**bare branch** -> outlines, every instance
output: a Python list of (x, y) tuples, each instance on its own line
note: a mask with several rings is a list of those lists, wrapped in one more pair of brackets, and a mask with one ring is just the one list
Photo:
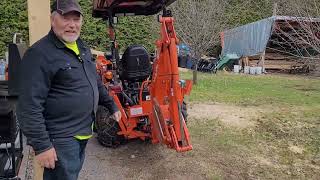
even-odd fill
[(320, 64), (320, 18), (313, 18), (320, 16), (320, 2), (315, 0), (307, 0), (303, 1), (297, 0), (292, 0), (287, 2), (287, 4), (282, 4), (280, 11), (281, 14), (295, 16), (282, 21), (278, 21), (274, 26), (273, 35), (270, 41), (273, 46), (267, 48), (271, 50), (278, 52), (282, 54), (296, 57), (296, 61), (310, 67), (316, 68), (317, 64)]
[(208, 49), (211, 48), (220, 41), (219, 34), (225, 26), (225, 20), (223, 16), (225, 8), (225, 2), (222, 0), (184, 0), (182, 1), (178, 1), (173, 5), (175, 20), (176, 18), (176, 29), (179, 37), (182, 41), (190, 46), (192, 55), (198, 59), (203, 55), (207, 53)]

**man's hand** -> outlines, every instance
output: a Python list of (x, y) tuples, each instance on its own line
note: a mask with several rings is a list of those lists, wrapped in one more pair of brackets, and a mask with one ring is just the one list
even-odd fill
[(112, 118), (114, 118), (118, 123), (121, 119), (121, 112), (120, 111), (116, 111), (112, 116)]
[(35, 156), (36, 160), (39, 162), (40, 166), (51, 169), (54, 169), (55, 167), (55, 161), (58, 161), (55, 149), (53, 148), (50, 149)]

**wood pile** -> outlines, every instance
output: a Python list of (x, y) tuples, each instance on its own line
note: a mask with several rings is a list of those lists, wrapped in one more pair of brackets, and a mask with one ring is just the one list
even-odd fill
[[(269, 51), (267, 51), (265, 55), (265, 59), (263, 65), (266, 71), (281, 71), (290, 72), (295, 69), (299, 68), (303, 68), (303, 63), (300, 62), (298, 58), (291, 56), (285, 55), (280, 53)], [(258, 56), (253, 56), (249, 57), (249, 66), (261, 66), (261, 57), (260, 55)]]

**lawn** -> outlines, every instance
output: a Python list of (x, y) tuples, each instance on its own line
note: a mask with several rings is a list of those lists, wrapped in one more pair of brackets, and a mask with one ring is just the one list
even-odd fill
[[(194, 86), (190, 101), (195, 102), (206, 102), (210, 101), (215, 102), (219, 102), (243, 105), (263, 105), (267, 104), (292, 105), (299, 105), (308, 106), (320, 105), (320, 79), (293, 76), (284, 76), (266, 75), (258, 76), (244, 75), (222, 74), (215, 75), (213, 74), (207, 74), (199, 73), (199, 81), (198, 85)], [(191, 79), (192, 75), (191, 73), (182, 73), (183, 78)]]
[[(198, 76), (199, 83), (193, 87), (191, 95), (187, 100), (191, 108), (188, 125), (195, 149), (190, 153), (194, 159), (201, 160), (203, 168), (199, 169), (206, 179), (320, 179), (320, 79), (303, 76), (275, 75), (264, 75), (258, 76), (227, 74), (200, 74)], [(239, 112), (242, 113), (239, 122), (249, 122), (250, 125), (238, 127), (232, 124), (232, 117), (226, 124), (224, 118), (231, 115), (239, 116)], [(200, 116), (203, 111), (203, 107), (207, 107), (208, 111), (212, 111), (212, 116)], [(222, 108), (226, 113), (215, 116), (217, 108)], [(181, 73), (183, 78), (191, 79), (192, 73)], [(200, 115), (194, 115), (201, 111)]]

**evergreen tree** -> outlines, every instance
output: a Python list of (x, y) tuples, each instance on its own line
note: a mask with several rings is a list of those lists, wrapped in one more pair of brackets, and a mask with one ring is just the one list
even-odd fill
[(0, 15), (0, 57), (4, 57), (4, 52), (7, 51), (8, 43), (12, 42), (12, 40), (14, 33), (20, 33), (23, 35), (23, 39), (28, 42), (28, 28), (27, 7), (27, 1), (25, 0), (1, 0), (0, 3), (0, 10), (1, 8)]

